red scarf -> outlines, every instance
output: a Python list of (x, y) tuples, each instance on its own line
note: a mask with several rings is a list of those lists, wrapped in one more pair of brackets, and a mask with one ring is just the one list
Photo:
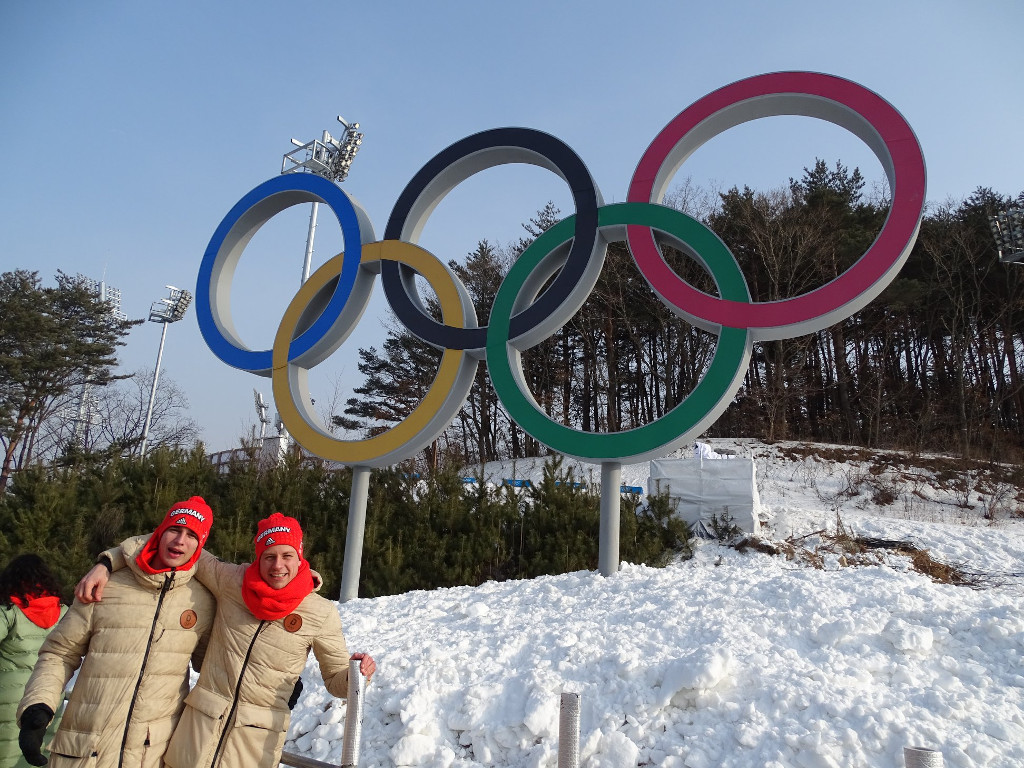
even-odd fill
[(157, 567), (156, 563), (162, 563), (158, 558), (159, 536), (154, 532), (136, 557), (136, 563), (143, 572), (151, 575), (170, 571), (172, 569), (168, 567)]
[(278, 620), (293, 612), (306, 596), (313, 592), (314, 586), (308, 561), (303, 558), (297, 575), (281, 589), (276, 589), (267, 584), (260, 576), (258, 562), (253, 562), (244, 573), (242, 588), (242, 595), (246, 605), (254, 616), (262, 620)]
[(10, 599), (13, 604), (19, 607), (28, 619), (41, 628), (48, 629), (56, 623), (60, 617), (60, 604), (59, 597), (53, 595), (35, 596), (29, 595), (24, 599), (12, 595)]
[(202, 546), (198, 546), (189, 561), (176, 568), (163, 566), (158, 553), (160, 539), (166, 527), (162, 526), (153, 533), (136, 557), (136, 563), (143, 572), (151, 575), (169, 572), (173, 570), (188, 570), (197, 562), (202, 550)]

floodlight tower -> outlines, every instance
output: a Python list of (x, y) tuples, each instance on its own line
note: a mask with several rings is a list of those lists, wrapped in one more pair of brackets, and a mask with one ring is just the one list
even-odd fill
[(265, 438), (267, 425), (271, 422), (267, 414), (269, 406), (265, 401), (262, 395), (255, 387), (253, 390), (256, 410), (258, 418), (261, 423), (261, 431), (260, 436), (261, 444)]
[[(71, 419), (74, 425), (74, 437), (80, 444), (84, 444), (87, 439), (88, 426), (99, 424), (98, 415), (93, 412), (93, 406), (96, 402), (96, 398), (89, 392), (90, 387), (87, 381), (83, 381), (80, 389), (78, 406), (77, 411)], [(127, 316), (121, 309), (121, 293), (119, 289), (107, 285), (104, 278), (98, 281), (79, 273), (75, 277), (75, 281), (92, 294), (98, 297), (101, 303), (107, 304), (110, 315), (119, 320), (126, 320)]]
[(148, 320), (162, 324), (162, 331), (146, 417), (144, 423), (140, 455), (145, 458), (149, 429), (155, 400), (155, 396), (168, 324), (179, 321), (183, 319), (192, 300), (192, 294), (186, 290), (167, 285), (169, 296), (152, 303)]
[(999, 258), (1002, 263), (1017, 263), (1024, 260), (1024, 208), (1012, 207), (1004, 211), (989, 217), (990, 226), (999, 251)]
[[(344, 126), (344, 131), (340, 138), (333, 138), (328, 131), (324, 130), (321, 139), (303, 143), (293, 137), (290, 142), (297, 148), (283, 155), (281, 174), (303, 172), (313, 173), (336, 183), (344, 181), (365, 134), (358, 132), (359, 123), (347, 123), (340, 114), (336, 120)], [(302, 276), (302, 283), (306, 282), (310, 272), (318, 208), (318, 202), (313, 202), (309, 222)]]
[(121, 294), (120, 290), (114, 287), (107, 285), (104, 280), (97, 281), (79, 273), (75, 275), (75, 280), (90, 292), (98, 296), (100, 301), (108, 305), (110, 314), (114, 317), (120, 320), (126, 320), (127, 316), (120, 310), (121, 302)]

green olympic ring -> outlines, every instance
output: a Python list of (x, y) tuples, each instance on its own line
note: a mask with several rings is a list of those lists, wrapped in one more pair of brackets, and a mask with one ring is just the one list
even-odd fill
[[(521, 366), (521, 349), (509, 338), (510, 318), (534, 301), (546, 280), (564, 263), (564, 245), (574, 234), (574, 216), (570, 216), (540, 235), (517, 260), (501, 284), (493, 304), (487, 331), (486, 357), (491, 384), (514, 422), (529, 434), (556, 451), (591, 462), (637, 462), (655, 458), (707, 428), (722, 414), (739, 388), (748, 365), (753, 340), (749, 330), (718, 326), (718, 344), (710, 365), (695, 389), (667, 414), (643, 426), (615, 433), (593, 433), (581, 431), (553, 421), (531, 397)], [(625, 225), (641, 225), (662, 233), (667, 240), (700, 262), (710, 272), (723, 299), (740, 302), (752, 301), (745, 281), (733, 254), (715, 233), (696, 220), (676, 210), (653, 204), (634, 202), (604, 206), (598, 209), (598, 227), (617, 230), (615, 239), (624, 239)], [(676, 315), (683, 316), (677, 308), (667, 305)]]

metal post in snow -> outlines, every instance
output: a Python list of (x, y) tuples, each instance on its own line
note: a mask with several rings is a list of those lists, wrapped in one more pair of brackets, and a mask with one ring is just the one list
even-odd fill
[(363, 697), (365, 685), (364, 678), (360, 670), (361, 660), (350, 660), (347, 706), (343, 738), (342, 761), (342, 768), (354, 767), (358, 765), (361, 735), (361, 725), (363, 710)]
[(369, 478), (371, 470), (367, 467), (357, 466), (352, 468), (352, 481), (350, 494), (349, 515), (344, 558), (340, 601), (345, 602), (358, 597), (358, 589), (361, 567)]
[(598, 568), (601, 575), (610, 576), (618, 571), (619, 563), (621, 480), (621, 463), (613, 462), (603, 462), (601, 466), (600, 529), (599, 540), (599, 561)]
[(558, 759), (556, 768), (579, 768), (580, 697), (579, 693), (562, 692), (560, 706)]
[(942, 753), (939, 751), (921, 747), (904, 747), (904, 758), (906, 768), (943, 768), (944, 763)]

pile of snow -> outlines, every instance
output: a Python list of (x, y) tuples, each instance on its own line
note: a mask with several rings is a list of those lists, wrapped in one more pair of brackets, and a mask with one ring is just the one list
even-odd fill
[[(858, 535), (912, 541), (940, 560), (999, 577), (984, 590), (936, 583), (914, 570), (904, 555), (882, 555), (875, 566), (844, 567), (840, 557), (822, 557), (820, 569), (795, 560), (701, 542), (693, 559), (661, 569), (626, 563), (612, 578), (589, 572), (352, 601), (339, 606), (350, 649), (372, 652), (380, 668), (365, 693), (359, 766), (556, 766), (560, 694), (567, 690), (581, 694), (580, 766), (591, 768), (649, 765), (670, 768), (903, 766), (904, 746), (939, 748), (948, 766), (1024, 766), (1024, 621), (1020, 575), (1024, 573), (1024, 520), (983, 521), (984, 501), (953, 513), (951, 500), (915, 489), (914, 500), (881, 507), (847, 493), (850, 477), (861, 471), (855, 463), (833, 463), (814, 471), (813, 461), (783, 460), (774, 448), (756, 443), (716, 441), (715, 447), (757, 457), (765, 539), (805, 536), (798, 544), (813, 547), (820, 529), (835, 530), (837, 513)], [(345, 705), (325, 692), (312, 656), (289, 734), (288, 751), (340, 765)], [(490, 467), (494, 474), (539, 480), (540, 467)], [(623, 467), (623, 484), (645, 483), (646, 465)]]

